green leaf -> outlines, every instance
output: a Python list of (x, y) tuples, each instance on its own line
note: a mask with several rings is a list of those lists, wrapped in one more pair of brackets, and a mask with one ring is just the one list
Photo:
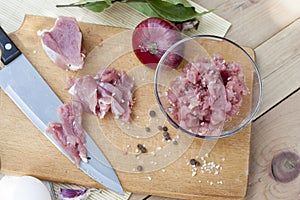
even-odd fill
[(149, 17), (159, 17), (161, 16), (157, 14), (149, 5), (149, 4), (144, 1), (140, 2), (132, 2), (128, 1), (127, 4), (128, 5), (138, 11), (144, 14)]
[(92, 11), (97, 12), (101, 12), (107, 8), (111, 7), (112, 4), (110, 4), (105, 1), (96, 1), (94, 2), (89, 2), (85, 4), (84, 3), (84, 7)]
[(161, 0), (163, 1), (174, 5), (181, 4), (185, 7), (192, 7), (192, 5), (186, 0)]
[(186, 7), (182, 4), (177, 4), (175, 5), (171, 3), (161, 0), (162, 1), (154, 0), (147, 0), (147, 3), (148, 1), (150, 7), (161, 17), (173, 22), (181, 22), (185, 21), (190, 20), (198, 16), (202, 15), (202, 13), (197, 13), (194, 7)]

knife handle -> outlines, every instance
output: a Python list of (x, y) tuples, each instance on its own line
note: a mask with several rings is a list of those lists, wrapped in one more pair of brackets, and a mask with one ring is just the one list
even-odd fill
[(20, 51), (10, 39), (6, 33), (2, 28), (0, 25), (0, 48), (2, 52), (1, 59), (1, 60), (5, 66), (6, 65), (8, 64), (20, 55), (21, 53)]

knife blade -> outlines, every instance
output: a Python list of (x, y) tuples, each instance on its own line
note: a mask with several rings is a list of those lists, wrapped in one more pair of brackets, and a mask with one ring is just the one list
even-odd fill
[[(0, 72), (0, 87), (12, 100), (19, 108), (43, 134), (65, 155), (68, 159), (74, 163), (73, 159), (68, 154), (58, 143), (51, 134), (46, 134), (46, 129), (50, 122), (59, 122), (60, 120), (58, 115), (56, 112), (57, 108), (63, 104), (50, 87), (11, 40), (0, 25), (0, 48), (2, 52), (1, 59), (5, 67)], [(124, 194), (123, 189), (115, 172), (110, 163), (103, 153), (89, 135), (85, 131), (87, 155), (90, 158), (88, 162), (80, 162), (79, 168), (93, 179), (104, 186), (122, 195)]]

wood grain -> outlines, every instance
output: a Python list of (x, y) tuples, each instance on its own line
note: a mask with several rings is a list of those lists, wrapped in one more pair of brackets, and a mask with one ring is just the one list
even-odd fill
[(255, 49), (257, 56), (257, 62), (260, 68), (263, 80), (263, 100), (259, 112), (257, 116), (261, 115), (281, 101), (285, 97), (286, 97), (300, 87), (300, 68), (297, 66), (300, 61), (300, 42), (297, 38), (299, 37), (300, 31), (300, 20), (297, 20), (285, 29), (280, 32), (270, 39)]
[(252, 48), (255, 48), (268, 39), (295, 20), (300, 17), (300, 3), (296, 0), (287, 0), (283, 1), (273, 0), (217, 0), (213, 1), (201, 0), (196, 0), (194, 1), (207, 8), (219, 8), (214, 12), (232, 23), (231, 28), (226, 36), (242, 45), (246, 45)]
[[(251, 126), (247, 126), (244, 130), (228, 138), (220, 139), (206, 158), (208, 162), (213, 162), (222, 166), (222, 171), (217, 175), (206, 173), (202, 174), (198, 172), (197, 176), (191, 177), (191, 166), (186, 164), (191, 158), (197, 156), (203, 141), (194, 139), (187, 150), (175, 160), (161, 170), (150, 171), (143, 173), (133, 173), (132, 171), (116, 170), (123, 186), (126, 191), (170, 197), (199, 199), (203, 198), (212, 199), (226, 198), (231, 199), (238, 199), (245, 196), (248, 177), (248, 168), (250, 132)], [(33, 175), (41, 179), (82, 185), (90, 187), (103, 187), (84, 174), (63, 156), (31, 123), (17, 108), (7, 96), (1, 90), (0, 123), (0, 139), (1, 173), (26, 175)], [(29, 59), (39, 72), (63, 101), (70, 101), (70, 97), (64, 88), (66, 82), (65, 77), (71, 74), (58, 68), (48, 59), (43, 50), (36, 34), (37, 30), (52, 27), (54, 19), (32, 16), (27, 16), (21, 29), (10, 36), (20, 49)], [(79, 23), (84, 36), (84, 44), (89, 52), (100, 42), (111, 36), (126, 30), (124, 29), (83, 23)], [(98, 144), (105, 138), (99, 136), (99, 123), (102, 127), (113, 128), (111, 133), (116, 134), (120, 131), (109, 124), (110, 115), (100, 123), (95, 117), (88, 115), (84, 117), (84, 126)], [(131, 138), (131, 151), (135, 151), (134, 146), (141, 140)], [(108, 158), (113, 164), (124, 158), (112, 156)], [(136, 58), (131, 57), (123, 66), (128, 69), (131, 62), (135, 62)], [(105, 154), (109, 155), (108, 146), (100, 146)], [(155, 104), (154, 98), (149, 98), (148, 104)], [(153, 144), (165, 145), (161, 140), (157, 140)], [(161, 159), (161, 161), (169, 159), (166, 153)], [(182, 142), (185, 135), (181, 135), (178, 143)], [(136, 157), (136, 165), (143, 160)], [(152, 92), (152, 86), (149, 91), (145, 92), (146, 96)], [(113, 135), (108, 133), (105, 137), (109, 138)], [(252, 49), (247, 49), (253, 57)], [(122, 147), (117, 147), (119, 151), (123, 151)], [(145, 164), (145, 169), (149, 166)]]
[[(300, 156), (300, 148), (299, 141), (300, 137), (299, 133), (300, 129), (300, 92), (297, 92), (279, 105), (253, 123), (253, 128), (251, 144), (251, 157), (249, 179), (249, 184), (246, 199), (288, 199), (299, 199), (299, 190), (300, 178), (299, 174), (300, 166), (294, 166), (298, 172), (294, 180), (284, 183), (275, 180), (272, 175), (272, 161), (276, 155), (285, 152), (292, 152)], [(300, 162), (300, 160), (295, 160), (295, 162)]]

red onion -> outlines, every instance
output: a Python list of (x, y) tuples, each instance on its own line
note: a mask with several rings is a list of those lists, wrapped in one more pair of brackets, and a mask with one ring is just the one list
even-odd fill
[[(149, 67), (155, 69), (160, 59), (169, 47), (181, 39), (181, 34), (177, 27), (168, 21), (161, 18), (148, 18), (137, 25), (133, 33), (132, 40), (132, 44), (134, 52), (139, 60), (144, 64)], [(181, 56), (174, 53), (170, 53), (166, 59), (165, 63), (167, 63), (170, 67), (175, 68), (178, 66), (182, 59)]]
[(61, 189), (59, 195), (59, 199), (62, 200), (85, 200), (87, 199), (91, 189)]

